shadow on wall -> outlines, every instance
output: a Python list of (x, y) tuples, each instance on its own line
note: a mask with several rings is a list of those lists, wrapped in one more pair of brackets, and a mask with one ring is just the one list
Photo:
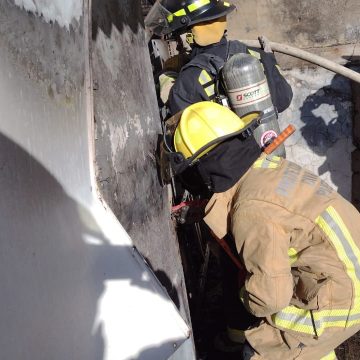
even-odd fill
[(312, 151), (319, 156), (326, 157), (325, 161), (318, 169), (320, 176), (329, 170), (332, 182), (338, 187), (338, 192), (343, 195), (348, 193), (347, 185), (343, 180), (344, 173), (338, 170), (350, 164), (350, 157), (347, 165), (345, 155), (341, 152), (347, 145), (340, 143), (344, 141), (351, 141), (352, 130), (351, 92), (349, 88), (349, 81), (342, 76), (336, 75), (332, 80), (331, 84), (320, 89), (306, 98), (301, 108), (301, 120), (305, 125), (300, 129), (303, 137)]
[(154, 273), (162, 285), (166, 290), (169, 296), (177, 308), (178, 310), (180, 307), (180, 302), (178, 294), (177, 289), (172, 283), (167, 274), (162, 270), (156, 270)]
[[(353, 66), (352, 70), (359, 72), (359, 68), (358, 67), (360, 64), (360, 56), (355, 55), (351, 55), (349, 56), (342, 56), (343, 59), (347, 60), (347, 62)], [(355, 51), (358, 44), (355, 44), (354, 47), (354, 51)]]
[(124, 26), (129, 26), (133, 33), (138, 33), (139, 25), (144, 28), (143, 17), (140, 4), (140, 0), (92, 0), (92, 39), (95, 41), (100, 28), (108, 38), (111, 36), (112, 27), (115, 26), (121, 34), (124, 30)]
[[(98, 360), (104, 358), (104, 347), (103, 330), (101, 324), (94, 330), (94, 324), (99, 300), (104, 290), (104, 281), (115, 279), (129, 279), (131, 285), (153, 291), (152, 284), (141, 278), (141, 271), (136, 277), (130, 270), (129, 262), (134, 261), (131, 255), (131, 248), (124, 246), (111, 246), (103, 236), (92, 215), (84, 208), (69, 197), (51, 174), (29, 154), (5, 136), (0, 133), (0, 187), (2, 191), (0, 202), (1, 225), (0, 258), (0, 282), (1, 286), (0, 307), (0, 336), (1, 359), (50, 359), (54, 360), (77, 359)], [(151, 354), (157, 349), (147, 348), (138, 359), (151, 359), (145, 354)], [(85, 238), (96, 240), (94, 245), (85, 242)], [(162, 344), (158, 349), (168, 347), (168, 344)]]

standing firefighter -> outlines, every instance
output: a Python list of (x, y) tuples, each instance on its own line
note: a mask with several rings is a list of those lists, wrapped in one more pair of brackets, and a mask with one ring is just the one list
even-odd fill
[(279, 157), (262, 154), (251, 133), (256, 126), (256, 119), (251, 115), (241, 119), (226, 107), (210, 102), (202, 102), (188, 107), (182, 114), (174, 136), (174, 146), (177, 157), (176, 171), (182, 171), (188, 166), (200, 167), (204, 183), (211, 187), (214, 193), (206, 208), (205, 221), (217, 237), (222, 238), (229, 232), (233, 235), (240, 260), (246, 271), (246, 279), (239, 293), (245, 308), (259, 320), (245, 331), (246, 342), (243, 352), (244, 359), (310, 359), (336, 359), (334, 349), (360, 329), (360, 215), (354, 207), (317, 176), (295, 164)]
[[(227, 25), (226, 16), (234, 10), (235, 6), (226, 1), (218, 0), (158, 0), (155, 4), (145, 20), (145, 26), (157, 35), (173, 35), (189, 32), (193, 39), (192, 51), (190, 55), (191, 60), (182, 68), (170, 93), (168, 104), (171, 113), (174, 114), (192, 104), (201, 101), (214, 101), (223, 91), (217, 86), (221, 70), (225, 62), (233, 55), (237, 53), (246, 53), (252, 55), (261, 61), (269, 83), (272, 100), (278, 112), (284, 111), (290, 104), (292, 97), (291, 88), (279, 72), (279, 68), (269, 45), (264, 45), (264, 51), (250, 48), (238, 41), (228, 41), (225, 36)], [(167, 88), (169, 83), (163, 76), (161, 83)]]

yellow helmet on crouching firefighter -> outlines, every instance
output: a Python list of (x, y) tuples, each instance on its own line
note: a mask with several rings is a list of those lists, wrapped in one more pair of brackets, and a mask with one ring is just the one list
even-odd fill
[(175, 131), (174, 138), (174, 146), (177, 153), (181, 153), (188, 164), (189, 165), (206, 154), (218, 145), (228, 139), (237, 136), (244, 139), (252, 135), (256, 127), (258, 127), (262, 116), (262, 112), (253, 112), (248, 114), (241, 118), (228, 108), (213, 102), (204, 101), (191, 105), (182, 112), (180, 121)]

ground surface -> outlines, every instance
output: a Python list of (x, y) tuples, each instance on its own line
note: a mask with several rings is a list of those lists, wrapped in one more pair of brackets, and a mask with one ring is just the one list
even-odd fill
[(358, 360), (360, 357), (360, 333), (358, 333), (346, 342), (339, 346), (337, 350), (336, 351), (337, 356), (339, 360)]
[[(210, 259), (208, 273), (205, 286), (204, 296), (200, 306), (196, 305), (196, 311), (193, 303), (190, 303), (192, 310), (192, 315), (195, 340), (198, 353), (198, 360), (241, 360), (241, 353), (224, 353), (217, 350), (214, 346), (214, 340), (217, 334), (225, 329), (224, 316), (222, 306), (222, 291), (220, 282), (221, 278), (219, 274), (220, 268), (217, 259), (211, 254)], [(339, 360), (360, 360), (360, 333), (358, 333), (337, 348), (336, 353)]]

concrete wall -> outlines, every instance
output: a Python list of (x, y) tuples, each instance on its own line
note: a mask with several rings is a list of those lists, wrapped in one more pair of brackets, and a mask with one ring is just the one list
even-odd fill
[(161, 132), (160, 121), (148, 49), (145, 37), (140, 1), (128, 0), (93, 0), (92, 21), (94, 95), (96, 130), (96, 152), (97, 178), (102, 194), (137, 246), (150, 263), (155, 272), (184, 316), (190, 322), (184, 278), (178, 245), (170, 215), (170, 206), (167, 189), (159, 186), (155, 155), (158, 136)]
[(342, 196), (351, 201), (352, 177), (351, 154), (354, 148), (352, 144), (352, 126), (353, 114), (352, 93), (350, 81), (321, 68), (290, 69), (284, 73), (294, 92), (294, 98), (289, 108), (280, 115), (280, 126), (282, 130), (290, 123), (296, 126), (297, 132), (286, 141), (287, 158), (294, 161), (320, 176), (337, 190)]
[(233, 37), (238, 38), (249, 38), (256, 39), (259, 34), (264, 34), (274, 41), (287, 43), (303, 48), (338, 45), (341, 44), (357, 43), (360, 35), (360, 26), (358, 21), (360, 14), (360, 8), (358, 0), (322, 0), (318, 1), (312, 0), (299, 1), (295, 0), (235, 0), (231, 1), (237, 6), (237, 12), (230, 16), (230, 32)]
[[(294, 0), (232, 0), (238, 10), (229, 17), (229, 34), (231, 38), (240, 39), (256, 39), (260, 35), (264, 35), (273, 41), (291, 45), (296, 47), (309, 49), (313, 52), (339, 62), (345, 62), (349, 58), (360, 55), (360, 45), (358, 41), (360, 34), (360, 26), (358, 20), (360, 16), (360, 8), (358, 0), (306, 0), (302, 1)], [(300, 64), (292, 59), (279, 57), (282, 67), (291, 68)]]

